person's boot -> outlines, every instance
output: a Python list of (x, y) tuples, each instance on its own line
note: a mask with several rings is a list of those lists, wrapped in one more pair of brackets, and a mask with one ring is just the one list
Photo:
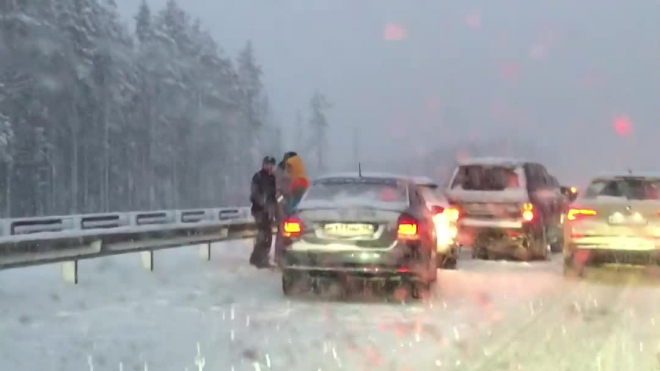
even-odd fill
[(272, 268), (273, 267), (269, 261), (267, 257), (266, 259), (260, 261), (256, 264), (255, 265), (257, 268), (262, 269)]
[(249, 261), (249, 264), (254, 266), (258, 268), (259, 268), (261, 262), (258, 258), (257, 260), (255, 253), (251, 254)]

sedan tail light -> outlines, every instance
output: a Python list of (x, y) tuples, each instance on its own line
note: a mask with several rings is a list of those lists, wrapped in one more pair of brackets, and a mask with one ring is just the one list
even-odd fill
[(570, 208), (567, 214), (567, 220), (572, 221), (578, 220), (595, 216), (597, 215), (597, 213), (594, 209), (580, 208), (573, 207), (571, 208)]
[(283, 235), (286, 237), (295, 238), (299, 237), (302, 233), (302, 223), (299, 219), (294, 217), (290, 217), (283, 222)]
[(403, 240), (415, 240), (419, 239), (419, 233), (420, 231), (419, 224), (416, 219), (411, 216), (407, 215), (402, 215), (398, 221), (398, 232), (397, 230), (398, 239)]

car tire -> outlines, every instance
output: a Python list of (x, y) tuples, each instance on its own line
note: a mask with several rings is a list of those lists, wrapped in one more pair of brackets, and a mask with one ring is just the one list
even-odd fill
[(290, 296), (301, 293), (304, 290), (301, 290), (301, 280), (305, 279), (304, 275), (298, 273), (290, 270), (282, 270), (282, 290), (285, 296)]
[(440, 269), (454, 270), (457, 266), (457, 259), (453, 256), (438, 255), (437, 260), (437, 267)]
[(432, 256), (429, 262), (429, 266), (430, 272), (429, 271), (430, 277), (430, 281), (432, 282), (436, 282), (437, 280), (438, 273), (437, 272), (438, 268), (439, 268), (436, 263), (437, 259), (437, 255), (434, 259)]
[(481, 246), (475, 246), (474, 248), (473, 246), (472, 257), (473, 259), (484, 260), (488, 260), (489, 258), (489, 253), (487, 249), (485, 247)]
[(550, 247), (551, 252), (555, 254), (560, 253), (563, 251), (564, 240), (563, 235), (563, 231), (562, 227), (559, 223), (555, 228), (557, 228), (557, 231), (555, 231), (556, 238), (554, 240), (551, 244)]
[(563, 244), (560, 242), (556, 242), (550, 245), (551, 249), (551, 251), (553, 254), (557, 254), (562, 252)]
[(534, 249), (533, 253), (537, 258), (539, 260), (544, 260), (542, 261), (548, 260), (549, 254), (551, 248), (547, 240), (547, 234), (545, 226), (541, 232), (541, 236), (537, 236), (534, 242)]
[(430, 297), (431, 288), (431, 284), (422, 281), (412, 282), (411, 289), (411, 294), (412, 298), (416, 300), (420, 300), (425, 299)]
[(578, 267), (575, 265), (573, 256), (566, 256), (563, 260), (563, 273), (566, 278), (574, 279), (578, 279), (583, 278), (585, 273), (584, 271), (584, 267)]

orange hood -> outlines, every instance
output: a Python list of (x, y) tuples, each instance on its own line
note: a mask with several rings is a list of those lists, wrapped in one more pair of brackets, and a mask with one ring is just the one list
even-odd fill
[(292, 179), (301, 178), (306, 178), (305, 166), (304, 165), (301, 158), (298, 156), (293, 156), (286, 161), (286, 167), (289, 174)]

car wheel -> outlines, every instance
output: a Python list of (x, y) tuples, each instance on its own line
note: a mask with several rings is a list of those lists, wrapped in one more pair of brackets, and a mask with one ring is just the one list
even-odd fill
[(573, 256), (566, 256), (563, 260), (563, 273), (565, 277), (570, 278), (580, 278), (584, 277), (584, 267), (580, 267), (576, 266)]
[(563, 252), (562, 251), (563, 244), (559, 241), (551, 244), (550, 247), (551, 252), (555, 254)]
[(307, 285), (306, 279), (303, 275), (293, 271), (287, 270), (282, 270), (282, 290), (285, 296), (289, 296), (303, 292), (303, 286)]
[(474, 246), (473, 249), (472, 255), (473, 259), (488, 260), (489, 256), (488, 250), (484, 247), (480, 246)]
[(549, 253), (551, 249), (550, 245), (548, 243), (547, 237), (546, 228), (544, 227), (541, 232), (541, 236), (537, 237), (534, 242), (534, 252), (538, 260), (548, 260)]
[(551, 252), (554, 253), (558, 253), (562, 252), (563, 248), (563, 230), (562, 226), (558, 224), (559, 225), (555, 226), (556, 230), (555, 231), (553, 240), (550, 246), (551, 248)]
[(436, 282), (438, 273), (437, 272), (438, 269), (437, 260), (439, 256), (434, 256), (436, 257), (431, 257), (429, 263), (429, 267), (430, 273), (429, 271), (430, 281), (432, 282)]
[(418, 300), (425, 299), (430, 297), (431, 288), (431, 284), (422, 281), (412, 282), (411, 289), (411, 294), (412, 298)]
[(446, 269), (451, 270), (456, 269), (457, 264), (457, 260), (454, 256), (450, 256), (440, 255), (437, 258), (437, 267), (440, 269)]

